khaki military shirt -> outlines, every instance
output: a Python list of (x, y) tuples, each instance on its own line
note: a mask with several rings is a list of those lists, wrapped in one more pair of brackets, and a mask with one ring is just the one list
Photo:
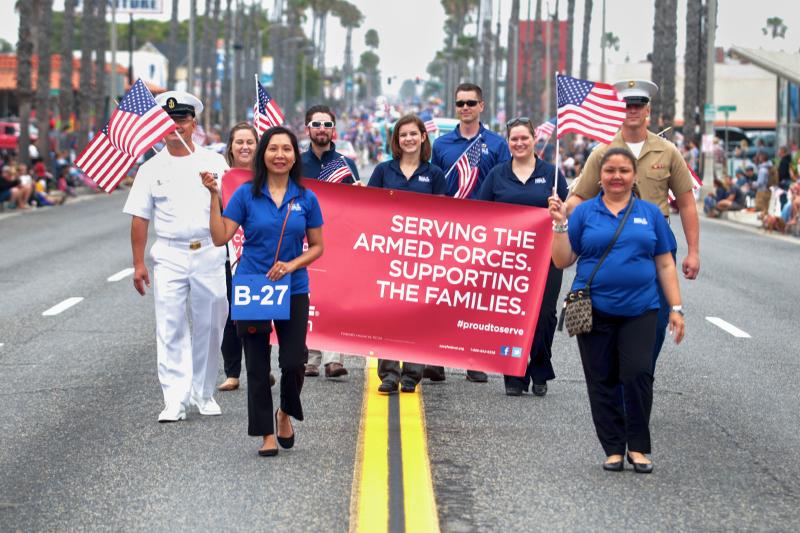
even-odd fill
[[(685, 162), (678, 150), (672, 143), (649, 131), (637, 161), (637, 183), (641, 198), (657, 205), (665, 216), (669, 215), (668, 192), (671, 188), (675, 197), (693, 189), (693, 179)], [(600, 191), (600, 160), (607, 149), (614, 147), (628, 148), (620, 130), (609, 145), (596, 147), (589, 156), (572, 192), (584, 199), (594, 198)]]

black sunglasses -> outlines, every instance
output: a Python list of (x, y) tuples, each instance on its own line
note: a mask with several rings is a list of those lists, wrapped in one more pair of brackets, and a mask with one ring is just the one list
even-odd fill
[(509, 120), (506, 124), (506, 128), (510, 130), (512, 128), (518, 125), (525, 124), (532, 124), (531, 118), (526, 117), (519, 117)]
[(478, 105), (479, 101), (477, 100), (457, 100), (455, 103), (456, 107), (460, 108), (465, 106), (465, 105), (469, 107), (474, 107)]
[(311, 121), (306, 125), (310, 128), (322, 128), (320, 127), (329, 128), (333, 128), (336, 124), (332, 121)]

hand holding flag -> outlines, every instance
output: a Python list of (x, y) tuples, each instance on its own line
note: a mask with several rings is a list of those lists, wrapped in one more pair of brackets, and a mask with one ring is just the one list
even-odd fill
[(270, 96), (258, 80), (258, 76), (256, 74), (256, 91), (257, 89), (256, 99), (253, 110), (253, 124), (260, 137), (266, 130), (272, 127), (284, 124), (284, 115), (281, 109), (274, 100)]
[(352, 172), (349, 166), (346, 162), (343, 157), (338, 157), (326, 165), (322, 168), (318, 180), (334, 183), (340, 183), (349, 176), (354, 177)]

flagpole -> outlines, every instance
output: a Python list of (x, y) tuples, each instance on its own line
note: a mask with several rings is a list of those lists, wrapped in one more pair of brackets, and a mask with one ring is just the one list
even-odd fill
[(557, 182), (559, 167), (559, 146), (558, 123), (558, 72), (556, 69), (555, 76), (555, 81), (556, 107), (556, 117), (555, 115), (556, 123), (556, 127), (555, 131), (556, 135), (555, 152), (555, 165), (553, 187), (553, 196), (557, 195)]

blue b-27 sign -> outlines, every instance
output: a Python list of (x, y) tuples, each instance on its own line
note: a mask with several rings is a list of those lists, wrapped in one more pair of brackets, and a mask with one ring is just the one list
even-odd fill
[(290, 318), (291, 275), (287, 274), (278, 281), (271, 281), (264, 275), (242, 275), (233, 276), (231, 303), (231, 320), (286, 320)]

